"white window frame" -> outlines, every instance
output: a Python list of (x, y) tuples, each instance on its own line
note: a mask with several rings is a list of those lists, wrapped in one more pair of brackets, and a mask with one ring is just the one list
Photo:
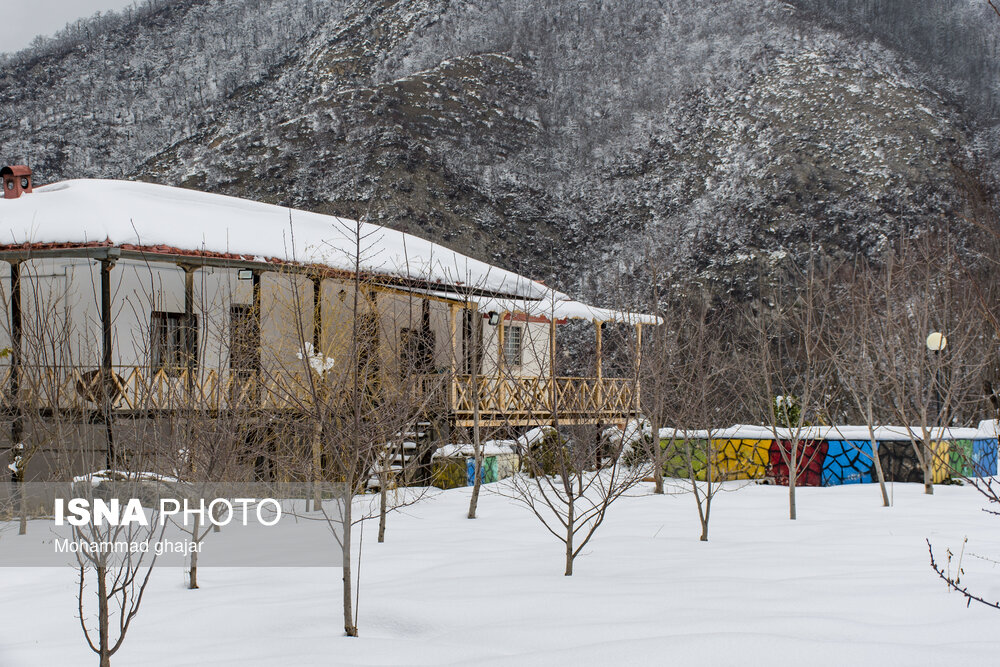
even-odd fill
[[(511, 367), (520, 367), (522, 364), (524, 345), (524, 327), (520, 325), (509, 325), (504, 328), (503, 353), (503, 359), (506, 366)], [(512, 347), (516, 339), (516, 350)], [(516, 330), (516, 336), (513, 335)]]

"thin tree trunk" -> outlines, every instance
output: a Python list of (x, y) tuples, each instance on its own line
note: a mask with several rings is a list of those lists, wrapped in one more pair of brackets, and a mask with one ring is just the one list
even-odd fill
[(313, 511), (320, 511), (322, 502), (321, 490), (323, 477), (322, 462), (322, 433), (323, 419), (317, 419), (313, 427), (312, 446), (313, 494)]
[(19, 535), (26, 535), (28, 522), (28, 510), (27, 503), (24, 496), (24, 473), (23, 468), (16, 474), (15, 486), (14, 484), (15, 498), (19, 514)]
[(659, 436), (659, 428), (655, 420), (651, 420), (651, 431), (653, 460), (654, 472), (653, 470), (654, 486), (654, 494), (664, 494), (663, 463), (664, 453), (660, 447), (661, 442)]
[(797, 475), (797, 466), (789, 466), (789, 516), (790, 520), (797, 520), (796, 496), (795, 493), (796, 489)]
[(380, 505), (379, 518), (378, 543), (384, 543), (385, 537), (387, 518), (387, 497), (388, 475), (385, 463), (383, 463), (383, 470), (381, 474), (380, 487)]
[(100, 667), (110, 667), (109, 610), (107, 584), (107, 570), (106, 566), (98, 566), (96, 569), (98, 587), (99, 609), (99, 631)]
[(883, 500), (883, 507), (890, 507), (890, 501), (885, 482), (884, 473), (881, 465), (877, 442), (873, 437), (871, 440), (873, 455), (873, 460), (878, 481)]
[(574, 561), (573, 548), (573, 544), (574, 522), (575, 518), (574, 513), (574, 504), (571, 499), (568, 508), (566, 542), (566, 562), (564, 576), (573, 576), (573, 565)]
[[(194, 590), (199, 588), (197, 581), (198, 552), (196, 549), (191, 551), (191, 561), (189, 573), (189, 590)], [(191, 539), (192, 543), (196, 542), (200, 528), (200, 517), (195, 513), (193, 527), (191, 533)]]
[(704, 499), (705, 506), (702, 521), (702, 532), (699, 540), (707, 542), (709, 537), (709, 526), (711, 506), (711, 502), (712, 498), (709, 492)]
[(924, 454), (923, 461), (923, 474), (924, 478), (925, 494), (929, 495), (933, 495), (934, 491), (933, 484), (933, 473), (934, 457), (932, 448), (926, 438), (923, 443)]
[(474, 378), (475, 389), (473, 399), (475, 404), (474, 411), (473, 437), (474, 459), (474, 477), (473, 488), (468, 515), (468, 519), (475, 519), (476, 517), (479, 496), (481, 487), (481, 468), (482, 462), (481, 439), (481, 432), (479, 406), (478, 378)]
[(353, 608), (351, 553), (351, 532), (353, 494), (349, 488), (344, 502), (343, 515), (344, 516), (342, 542), (343, 576), (343, 603), (344, 631), (347, 636), (358, 637), (358, 629), (355, 624)]
[(869, 434), (872, 449), (873, 461), (883, 500), (883, 507), (890, 507), (890, 501), (885, 482), (884, 473), (881, 464), (878, 449), (878, 443), (875, 436), (873, 427), (874, 419), (870, 395), (867, 402), (867, 418)]

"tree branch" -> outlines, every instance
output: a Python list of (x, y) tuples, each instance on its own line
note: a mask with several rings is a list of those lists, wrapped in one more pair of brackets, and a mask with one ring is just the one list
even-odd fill
[(940, 567), (936, 563), (930, 541), (925, 539), (928, 546), (931, 567), (943, 581), (945, 581), (948, 587), (962, 594), (967, 599), (967, 608), (971, 603), (971, 601), (976, 601), (989, 607), (1000, 609), (1000, 602), (991, 602), (970, 592), (967, 587), (963, 587), (957, 584), (954, 580), (950, 579)]

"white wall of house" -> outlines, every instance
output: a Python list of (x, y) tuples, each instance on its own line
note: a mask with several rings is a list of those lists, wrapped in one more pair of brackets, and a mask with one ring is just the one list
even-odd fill
[[(24, 364), (69, 365), (86, 370), (97, 369), (101, 364), (100, 262), (86, 259), (57, 258), (27, 261), (22, 266), (22, 313), (25, 343)], [(171, 262), (120, 259), (111, 271), (113, 319), (113, 365), (148, 369), (150, 363), (151, 319), (153, 311), (184, 314), (185, 271)], [(272, 375), (305, 368), (297, 356), (303, 341), (313, 340), (313, 282), (306, 276), (282, 272), (263, 272), (261, 280), (261, 325), (265, 372)], [(233, 305), (252, 305), (252, 280), (238, 280), (236, 268), (202, 267), (193, 271), (193, 304), (198, 323), (198, 370), (203, 375), (213, 371), (223, 379), (229, 371), (230, 311)], [(401, 330), (421, 328), (423, 298), (381, 290), (375, 297), (379, 314), (379, 356), (386, 379), (398, 376)], [(323, 353), (335, 359), (349, 359), (353, 322), (354, 285), (351, 281), (325, 279), (322, 283)], [(454, 348), (451, 325), (452, 303), (430, 300), (430, 327), (435, 339), (431, 372), (448, 372), (454, 355), (459, 373), (463, 371), (462, 312), (457, 311)], [(546, 376), (549, 371), (549, 324), (542, 322), (507, 321), (504, 329), (519, 327), (522, 333), (521, 363), (504, 369), (503, 374), (524, 377)], [(495, 375), (499, 369), (498, 328), (484, 323), (482, 374)], [(10, 346), (10, 264), (0, 263), (0, 294), (5, 312), (0, 331), (0, 349)], [(68, 344), (58, 360), (40, 352), (45, 346), (36, 344), (61, 335)], [(359, 297), (360, 312), (368, 312), (373, 306), (369, 287)], [(0, 365), (9, 364), (9, 358), (0, 360)]]
[(499, 336), (500, 326), (490, 326), (484, 322), (484, 354), (483, 373), (489, 375), (499, 374), (505, 376), (522, 377), (548, 377), (550, 367), (549, 358), (550, 325), (546, 322), (536, 322), (514, 321), (507, 319), (503, 326), (505, 338), (510, 329), (519, 328), (521, 332), (521, 346), (520, 363), (504, 366), (502, 373), (498, 373), (501, 357)]

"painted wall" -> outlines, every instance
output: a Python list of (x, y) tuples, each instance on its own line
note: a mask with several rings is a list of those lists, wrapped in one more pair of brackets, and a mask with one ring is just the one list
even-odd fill
[(861, 483), (869, 483), (873, 481), (873, 472), (874, 462), (871, 441), (860, 441), (830, 440), (828, 444), (827, 452), (822, 471), (822, 486)]

